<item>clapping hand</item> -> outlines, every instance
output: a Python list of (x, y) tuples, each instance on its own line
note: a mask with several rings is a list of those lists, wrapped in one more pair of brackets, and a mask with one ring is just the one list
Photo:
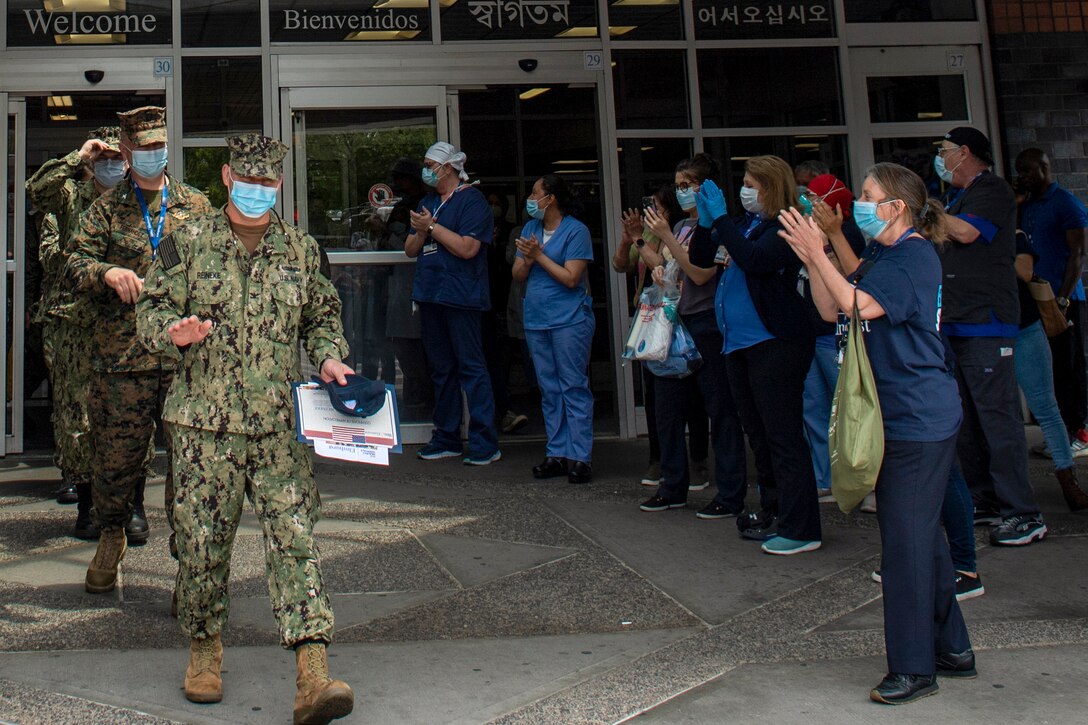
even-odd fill
[(542, 251), (542, 249), (537, 238), (534, 233), (530, 238), (518, 237), (515, 243), (518, 251), (529, 261), (535, 261)]
[(827, 241), (825, 236), (821, 231), (812, 217), (804, 217), (800, 211), (789, 208), (782, 211), (778, 217), (784, 228), (778, 232), (779, 236), (786, 240), (803, 263), (808, 264), (817, 258), (825, 256), (824, 247)]
[(422, 212), (418, 213), (410, 210), (410, 223), (415, 232), (422, 234), (426, 234), (429, 227), (433, 220), (433, 217), (429, 209), (424, 208)]
[(696, 196), (696, 204), (699, 215), (699, 225), (708, 228), (712, 227), (714, 220), (726, 215), (726, 205), (723, 193), (713, 180), (707, 179), (702, 183), (699, 191)]
[(829, 236), (833, 235), (841, 230), (844, 218), (841, 205), (837, 204), (833, 210), (826, 202), (819, 201), (813, 204), (813, 217), (821, 230)]
[(643, 221), (638, 211), (634, 209), (629, 209), (621, 214), (621, 219), (625, 234), (631, 239), (632, 243), (641, 237), (643, 232)]

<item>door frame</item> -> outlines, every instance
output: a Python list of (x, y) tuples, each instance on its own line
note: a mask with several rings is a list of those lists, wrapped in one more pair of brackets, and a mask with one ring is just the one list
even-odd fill
[[(5, 163), (5, 172), (0, 183), (0, 217), (4, 220), (0, 227), (0, 258), (4, 263), (4, 273), (0, 282), (0, 302), (4, 307), (4, 317), (11, 320), (12, 333), (9, 341), (6, 323), (0, 330), (0, 380), (5, 381), (0, 391), (0, 456), (22, 452), (24, 433), (23, 419), (25, 395), (23, 384), (25, 329), (25, 245), (17, 241), (25, 239), (25, 230), (27, 206), (25, 190), (26, 172), (26, 102), (24, 98), (13, 98), (5, 93), (0, 93), (0, 105), (6, 108), (6, 121), (0, 144), (0, 153)], [(10, 148), (8, 130), (14, 120), (14, 148)], [(9, 160), (13, 163), (10, 189), (7, 167)], [(12, 238), (8, 238), (8, 215), (12, 217)], [(11, 396), (9, 401), (6, 380), (11, 379)], [(11, 308), (6, 309), (9, 289), (12, 301)], [(7, 422), (9, 405), (11, 418), (10, 430)], [(9, 347), (12, 351), (10, 367), (7, 352)], [(13, 255), (8, 258), (9, 249)]]
[[(894, 137), (915, 138), (940, 138), (957, 124), (975, 127), (991, 138), (995, 160), (995, 168), (1001, 169), (1000, 146), (991, 134), (990, 112), (985, 91), (984, 70), (979, 45), (946, 45), (942, 46), (906, 46), (854, 47), (849, 49), (850, 90), (854, 108), (850, 115), (849, 137), (855, 141), (851, 146), (851, 174), (859, 186), (865, 172), (874, 162), (873, 139)], [(968, 119), (958, 121), (934, 120), (888, 123), (872, 123), (870, 117), (867, 82), (868, 77), (910, 76), (914, 75), (959, 75), (963, 77)]]

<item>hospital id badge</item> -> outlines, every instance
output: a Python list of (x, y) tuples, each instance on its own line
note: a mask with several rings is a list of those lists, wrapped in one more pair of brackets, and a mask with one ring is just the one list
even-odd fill
[(715, 255), (714, 262), (716, 264), (728, 267), (730, 262), (730, 257), (724, 245), (720, 245), (717, 250)]
[(428, 255), (436, 253), (438, 250), (438, 242), (432, 242), (423, 246), (422, 251), (422, 255)]

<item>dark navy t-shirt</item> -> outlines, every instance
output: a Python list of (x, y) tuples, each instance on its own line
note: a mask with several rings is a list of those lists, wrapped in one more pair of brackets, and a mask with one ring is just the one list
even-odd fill
[(443, 205), (437, 193), (428, 194), (420, 203), (418, 212), (425, 208), (431, 211), (436, 223), (461, 235), (474, 238), (481, 242), (481, 247), (472, 259), (461, 259), (432, 239), (426, 240), (416, 263), (416, 271), (411, 298), (418, 302), (441, 304), (446, 306), (474, 310), (486, 310), (490, 308), (486, 245), (491, 243), (494, 223), (490, 205), (481, 192), (474, 187), (466, 185), (458, 188)]
[(867, 321), (865, 341), (876, 383), (883, 416), (886, 439), (931, 442), (947, 440), (959, 430), (962, 414), (957, 384), (946, 365), (944, 347), (939, 333), (942, 269), (940, 260), (932, 244), (921, 237), (910, 237), (889, 248), (873, 241), (864, 251), (860, 271), (864, 274), (856, 288), (871, 295), (887, 313), (883, 317)]

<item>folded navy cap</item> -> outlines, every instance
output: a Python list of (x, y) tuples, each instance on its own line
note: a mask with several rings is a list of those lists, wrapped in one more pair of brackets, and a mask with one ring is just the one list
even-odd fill
[(386, 389), (384, 383), (378, 381), (374, 381), (359, 375), (347, 374), (345, 386), (333, 381), (323, 384), (329, 395), (333, 407), (346, 414), (362, 417), (369, 417), (379, 411), (385, 403)]

